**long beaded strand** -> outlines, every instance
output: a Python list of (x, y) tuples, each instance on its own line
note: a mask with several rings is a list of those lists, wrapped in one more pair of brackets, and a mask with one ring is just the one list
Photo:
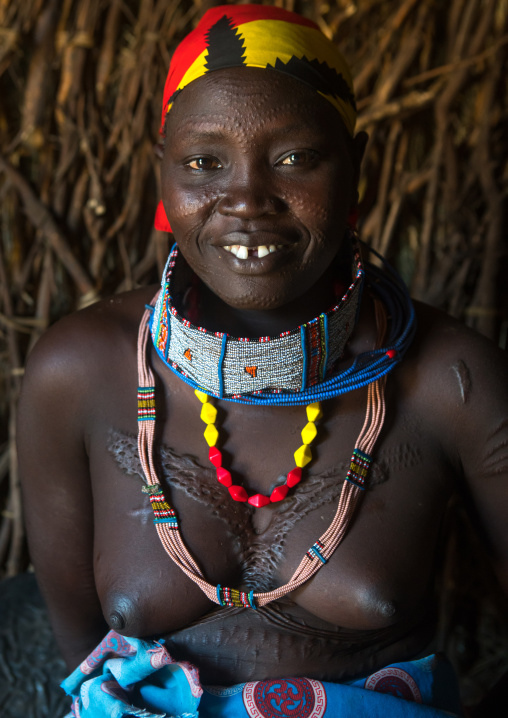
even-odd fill
[[(327, 562), (344, 537), (352, 519), (365, 487), (365, 482), (372, 459), (371, 454), (383, 426), (385, 415), (384, 391), (386, 380), (385, 375), (369, 384), (365, 420), (357, 440), (350, 466), (340, 496), (336, 512), (329, 527), (305, 554), (290, 580), (282, 586), (269, 592), (245, 592), (219, 585), (215, 586), (206, 581), (201, 570), (185, 545), (181, 535), (175, 511), (167, 501), (157, 476), (153, 461), (155, 426), (155, 382), (153, 373), (147, 362), (147, 350), (150, 310), (146, 309), (141, 321), (138, 339), (138, 452), (147, 483), (144, 489), (150, 496), (156, 530), (167, 553), (174, 562), (203, 592), (211, 601), (219, 605), (256, 608), (278, 599), (303, 585)], [(376, 299), (375, 303), (378, 332), (376, 347), (381, 345), (386, 328), (386, 316), (383, 305)]]

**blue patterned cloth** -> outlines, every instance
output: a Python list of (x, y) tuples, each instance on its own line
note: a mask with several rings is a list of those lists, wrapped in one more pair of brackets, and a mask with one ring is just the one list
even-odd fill
[(366, 677), (344, 684), (324, 682), (306, 678), (290, 678), (245, 683), (226, 688), (201, 686), (197, 669), (186, 662), (176, 662), (171, 658), (162, 642), (126, 638), (111, 630), (97, 648), (61, 685), (72, 698), (72, 709), (66, 718), (121, 718), (125, 716), (139, 716), (143, 718), (294, 718), (355, 718), (362, 715), (371, 718), (433, 718), (462, 715), (455, 676), (449, 663), (442, 657), (434, 655), (418, 660), (392, 664)]

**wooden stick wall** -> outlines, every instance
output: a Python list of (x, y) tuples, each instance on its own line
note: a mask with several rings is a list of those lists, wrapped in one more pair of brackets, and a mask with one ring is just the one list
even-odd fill
[[(177, 0), (0, 0), (0, 510), (0, 574), (13, 575), (27, 566), (14, 440), (17, 397), (26, 354), (46, 327), (62, 315), (112, 293), (158, 280), (169, 248), (168, 236), (153, 229), (152, 220), (159, 193), (158, 161), (153, 150), (158, 138), (162, 89), (172, 50), (213, 2)], [(339, 0), (324, 2), (288, 0), (270, 3), (301, 12), (316, 21), (327, 36), (338, 43), (353, 68), (360, 113), (358, 127), (370, 133), (362, 179), (360, 212), (363, 238), (393, 261), (410, 286), (414, 296), (444, 309), (502, 344), (506, 341), (508, 306), (504, 277), (506, 270), (506, 209), (508, 130), (507, 102), (508, 0)]]

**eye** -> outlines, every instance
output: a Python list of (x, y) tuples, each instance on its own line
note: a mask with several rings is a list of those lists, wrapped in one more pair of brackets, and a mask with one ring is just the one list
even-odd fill
[(313, 150), (299, 150), (288, 153), (276, 163), (281, 166), (304, 166), (314, 164), (318, 158), (318, 153)]
[(220, 169), (222, 166), (218, 159), (214, 157), (203, 156), (194, 158), (186, 162), (186, 166), (195, 171), (206, 171), (211, 170)]

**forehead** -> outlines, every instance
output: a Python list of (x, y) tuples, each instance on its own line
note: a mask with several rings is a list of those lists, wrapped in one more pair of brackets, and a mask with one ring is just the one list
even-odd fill
[(293, 127), (309, 127), (334, 137), (348, 135), (339, 114), (329, 103), (310, 87), (305, 84), (274, 70), (255, 68), (228, 68), (204, 75), (186, 87), (175, 100), (167, 118), (166, 129), (169, 138), (190, 131), (198, 126), (202, 128), (229, 125), (239, 128), (259, 125), (284, 128), (288, 131)]

